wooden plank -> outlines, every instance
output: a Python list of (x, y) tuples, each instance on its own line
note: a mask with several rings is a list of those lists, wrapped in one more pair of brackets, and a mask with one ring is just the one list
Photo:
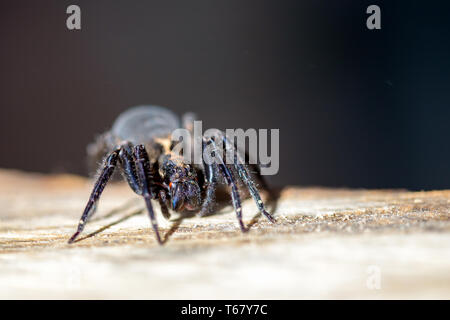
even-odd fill
[(243, 209), (245, 222), (251, 225), (250, 232), (242, 235), (231, 207), (227, 206), (213, 215), (205, 218), (175, 216), (168, 222), (157, 212), (162, 235), (167, 242), (162, 246), (157, 245), (141, 200), (125, 184), (115, 184), (107, 187), (99, 205), (98, 213), (89, 223), (79, 242), (70, 245), (66, 242), (74, 231), (89, 194), (92, 182), (78, 176), (29, 174), (8, 170), (0, 170), (0, 298), (172, 298), (239, 299), (262, 298), (266, 299), (333, 298), (450, 298), (450, 191), (412, 192), (397, 190), (359, 190), (285, 187), (277, 202), (271, 204), (278, 222), (272, 224), (256, 214), (256, 207), (251, 200), (246, 200)]

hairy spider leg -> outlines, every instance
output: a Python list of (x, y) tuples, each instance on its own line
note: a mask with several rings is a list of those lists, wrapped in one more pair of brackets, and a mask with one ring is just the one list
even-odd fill
[(150, 163), (148, 155), (143, 145), (136, 145), (134, 148), (134, 154), (136, 159), (138, 175), (142, 189), (142, 196), (144, 197), (153, 229), (156, 235), (157, 240), (159, 244), (163, 244), (159, 234), (158, 227), (153, 208), (151, 202), (152, 195), (150, 189), (150, 183), (149, 179), (151, 178), (150, 171)]
[[(217, 182), (215, 178), (215, 174), (217, 171), (217, 166), (215, 162), (208, 164), (205, 161), (203, 156), (202, 159), (205, 172), (204, 176), (206, 188), (206, 197), (202, 205), (202, 207), (198, 215), (201, 217), (209, 213), (213, 207)], [(202, 141), (202, 150), (205, 150), (207, 145), (206, 141)]]
[(121, 165), (123, 169), (123, 174), (131, 189), (138, 195), (142, 195), (142, 189), (137, 176), (136, 171), (136, 166), (135, 161), (133, 157), (133, 152), (131, 149), (131, 143), (127, 143), (122, 145), (119, 154), (119, 158)]
[(102, 170), (96, 182), (87, 204), (78, 225), (77, 230), (72, 236), (67, 243), (73, 243), (78, 236), (83, 230), (88, 220), (92, 215), (95, 211), (97, 203), (106, 185), (115, 169), (119, 153), (119, 149), (114, 151), (105, 159)]
[(167, 202), (167, 194), (165, 190), (161, 189), (159, 191), (159, 195), (158, 199), (161, 209), (162, 215), (163, 213), (164, 218), (169, 219), (170, 219), (171, 215), (168, 208), (166, 204)]
[[(128, 143), (123, 146), (123, 157), (120, 158), (123, 164), (125, 176), (130, 186), (138, 195), (142, 195), (142, 187), (140, 184), (139, 179), (136, 175), (136, 165), (135, 160), (133, 157), (133, 151), (131, 150), (132, 144)], [(158, 201), (160, 205), (163, 216), (167, 219), (170, 219), (170, 213), (166, 204), (167, 191), (163, 189), (160, 189), (157, 191), (159, 196)], [(150, 167), (150, 176), (154, 178), (153, 172)], [(150, 183), (154, 184), (155, 180)]]
[(250, 175), (238, 150), (235, 145), (230, 143), (223, 133), (220, 135), (225, 143), (227, 149), (232, 147), (234, 150), (234, 162), (233, 164), (241, 179), (247, 186), (249, 190), (251, 195), (255, 202), (259, 211), (270, 221), (275, 224), (275, 220), (271, 214), (266, 210), (263, 202), (253, 180)]
[[(247, 168), (250, 168), (250, 171), (253, 172), (256, 177), (257, 178), (260, 185), (263, 190), (267, 190), (271, 195), (273, 192), (273, 191), (267, 183), (266, 180), (261, 173), (261, 171), (259, 165), (248, 165)], [(246, 154), (245, 152), (246, 158), (248, 153), (246, 152)]]
[[(131, 149), (131, 143), (127, 143), (123, 145), (121, 150), (119, 154), (119, 159), (121, 163), (123, 169), (123, 173), (129, 185), (135, 193), (142, 196), (142, 188), (140, 185), (139, 178), (137, 177), (135, 160), (133, 157), (133, 152)], [(160, 205), (163, 216), (167, 219), (170, 219), (170, 213), (166, 204), (166, 191), (161, 188), (158, 192), (159, 196), (158, 201)]]
[(216, 144), (212, 138), (207, 141), (207, 145), (211, 144), (216, 157), (219, 161), (218, 166), (227, 183), (231, 188), (232, 201), (242, 232), (246, 232), (247, 230), (243, 223), (242, 218), (242, 209), (241, 202), (236, 182), (232, 174), (225, 164), (221, 156)]

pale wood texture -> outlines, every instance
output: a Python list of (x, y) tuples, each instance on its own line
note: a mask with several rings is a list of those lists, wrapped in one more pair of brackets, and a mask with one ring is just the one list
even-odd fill
[(164, 246), (157, 245), (141, 200), (124, 184), (109, 185), (100, 201), (99, 209), (78, 242), (69, 246), (66, 241), (74, 231), (89, 194), (92, 182), (80, 177), (68, 175), (47, 176), (0, 169), (0, 298), (82, 298), (221, 299), (262, 298), (269, 299), (334, 298), (450, 298), (450, 191), (412, 192), (397, 190), (356, 190), (288, 187), (282, 190), (274, 212), (278, 223), (272, 224), (256, 214), (256, 208), (250, 199), (245, 201), (244, 214), (246, 223), (251, 225), (251, 231), (242, 235), (230, 206), (209, 217), (167, 221), (157, 212), (163, 238), (167, 239)]

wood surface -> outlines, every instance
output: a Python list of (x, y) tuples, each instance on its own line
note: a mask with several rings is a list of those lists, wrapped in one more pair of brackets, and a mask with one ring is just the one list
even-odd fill
[(450, 191), (410, 192), (403, 190), (361, 190), (288, 187), (279, 190), (279, 197), (269, 205), (278, 222), (274, 224), (259, 216), (251, 199), (246, 200), (243, 207), (245, 223), (251, 226), (248, 233), (241, 233), (231, 206), (227, 201), (224, 208), (207, 217), (182, 217), (175, 215), (167, 222), (157, 210), (157, 217), (165, 243), (162, 247), (156, 243), (143, 202), (123, 183), (108, 184), (97, 211), (76, 243), (69, 245), (67, 241), (75, 229), (92, 187), (92, 181), (78, 176), (30, 174), (12, 170), (0, 170), (0, 298), (55, 299), (277, 299), (330, 298), (347, 299), (450, 298)]

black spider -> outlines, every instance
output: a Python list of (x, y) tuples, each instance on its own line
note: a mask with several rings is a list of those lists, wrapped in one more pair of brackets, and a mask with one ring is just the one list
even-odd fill
[[(94, 145), (90, 149), (90, 153), (106, 154), (95, 185), (80, 220), (77, 230), (70, 239), (68, 243), (72, 243), (83, 230), (85, 225), (94, 212), (101, 194), (112, 175), (118, 162), (122, 173), (133, 191), (144, 198), (155, 234), (158, 242), (162, 244), (152, 205), (151, 199), (158, 200), (165, 218), (170, 218), (168, 207), (179, 212), (184, 210), (197, 211), (201, 217), (210, 211), (213, 204), (217, 185), (224, 182), (230, 187), (233, 205), (242, 231), (246, 231), (242, 218), (242, 211), (236, 176), (246, 185), (260, 212), (272, 222), (276, 221), (266, 210), (249, 171), (236, 151), (233, 164), (223, 162), (208, 164), (203, 160), (202, 165), (192, 165), (185, 162), (183, 157), (173, 152), (173, 143), (171, 144), (171, 133), (176, 129), (182, 126), (192, 131), (194, 118), (193, 114), (185, 114), (181, 122), (177, 115), (165, 108), (154, 106), (139, 106), (127, 110), (120, 115), (113, 124), (112, 129), (99, 137)], [(203, 137), (202, 142), (202, 148), (208, 147), (218, 151), (218, 142), (211, 138)], [(235, 148), (234, 143), (232, 145), (223, 134), (220, 142), (227, 148)]]

